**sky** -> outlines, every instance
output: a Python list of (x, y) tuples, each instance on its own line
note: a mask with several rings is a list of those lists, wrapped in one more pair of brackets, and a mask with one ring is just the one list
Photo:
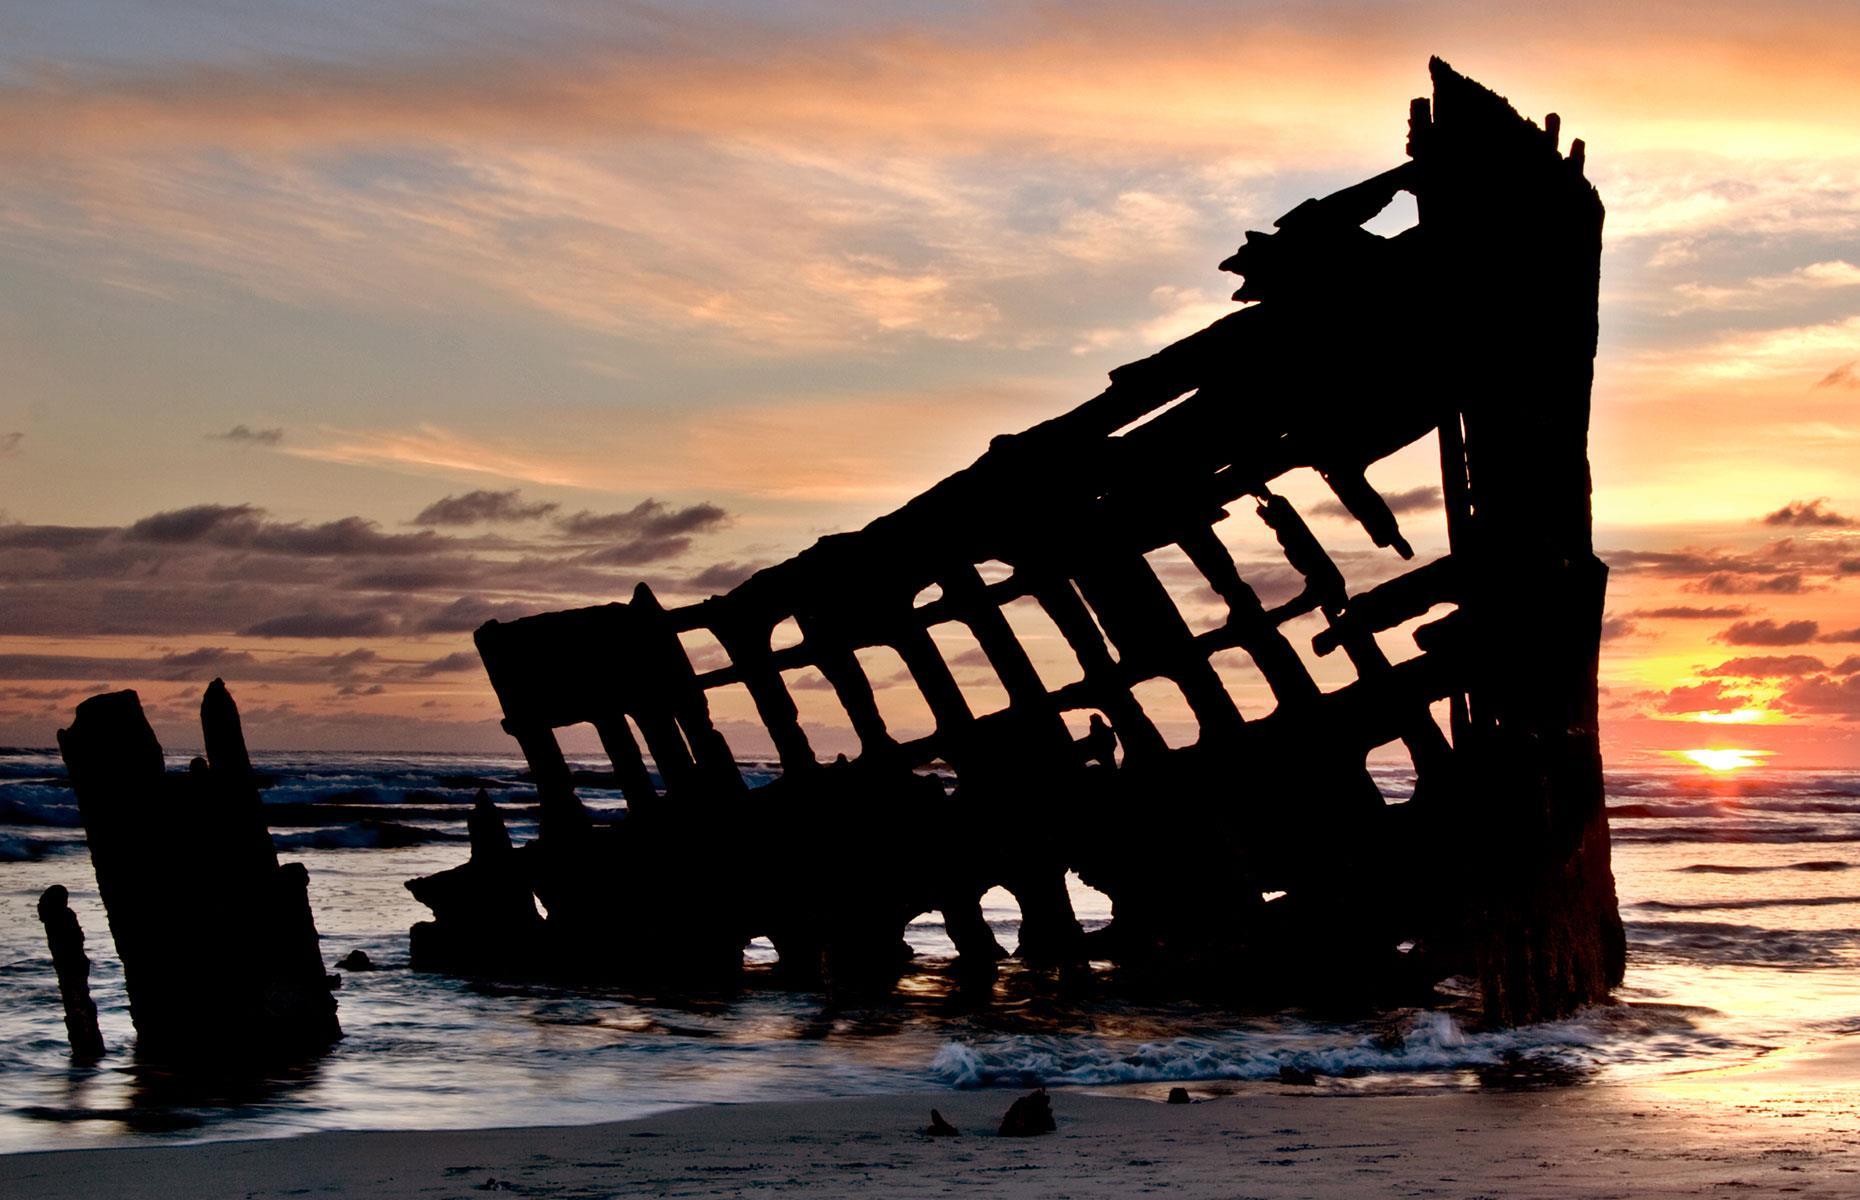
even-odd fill
[[(134, 686), (167, 745), (191, 747), (201, 684), (227, 677), (258, 749), (511, 749), (469, 639), (482, 620), (623, 598), (643, 579), (670, 605), (708, 596), (831, 531), (859, 526), (978, 456), (989, 438), (1062, 412), (1101, 390), (1105, 375), (1233, 309), (1219, 260), (1294, 204), (1397, 164), (1432, 53), (1582, 140), (1607, 212), (1592, 445), (1598, 551), (1612, 568), (1602, 672), (1605, 744), (1612, 761), (1646, 764), (1702, 748), (1793, 767), (1860, 763), (1860, 9), (1838, 3), (1577, 5), (1392, 3), (760, 4), (300, 0), (12, 3), (0, 7), (0, 744), (46, 746), (85, 694)], [(1301, 479), (1286, 482), (1355, 585), (1393, 569)], [(1412, 495), (1417, 547), (1433, 550), (1423, 446), (1371, 474), (1387, 493)], [(1241, 509), (1219, 528), (1244, 563), (1265, 563), (1261, 528)], [(1182, 562), (1156, 559), (1193, 624), (1213, 610)], [(834, 727), (831, 694), (805, 672), (792, 680), (806, 720)], [(973, 697), (992, 683), (957, 628), (944, 648)], [(1244, 713), (1271, 704), (1247, 663), (1222, 665)], [(1066, 671), (1056, 637), (1015, 615), (1043, 670)], [(907, 688), (880, 693), (909, 722)], [(1347, 667), (1312, 659), (1328, 687)], [(750, 728), (724, 703), (725, 734)]]

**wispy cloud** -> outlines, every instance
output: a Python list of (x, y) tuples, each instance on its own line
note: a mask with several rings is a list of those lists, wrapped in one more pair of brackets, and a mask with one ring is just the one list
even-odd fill
[(423, 472), (482, 474), (547, 485), (586, 486), (586, 479), (550, 460), (512, 452), (426, 423), (409, 430), (322, 430), (317, 444), (287, 447), (283, 453), (321, 461), (409, 470)]

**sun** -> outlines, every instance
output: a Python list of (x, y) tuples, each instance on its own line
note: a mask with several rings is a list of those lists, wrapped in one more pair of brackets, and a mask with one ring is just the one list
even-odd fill
[(1759, 765), (1774, 752), (1761, 750), (1730, 748), (1700, 748), (1665, 752), (1673, 756), (1684, 759), (1713, 772), (1727, 772)]

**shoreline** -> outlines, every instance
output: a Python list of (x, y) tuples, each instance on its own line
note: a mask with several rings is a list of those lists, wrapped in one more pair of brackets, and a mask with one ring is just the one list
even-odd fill
[[(466, 1197), (483, 1192), (549, 1197), (735, 1195), (774, 1190), (826, 1197), (955, 1194), (986, 1188), (1009, 1194), (1094, 1200), (1160, 1190), (1191, 1197), (1405, 1194), (1524, 1197), (1697, 1196), (1740, 1187), (1803, 1195), (1853, 1194), (1860, 1179), (1860, 1038), (1831, 1048), (1782, 1053), (1767, 1062), (1632, 1083), (1604, 1083), (1531, 1091), (1451, 1091), (1385, 1095), (1343, 1095), (1264, 1087), (1181, 1106), (1087, 1089), (1051, 1091), (1058, 1132), (1034, 1138), (999, 1138), (994, 1129), (1019, 1090), (983, 1089), (837, 1099), (698, 1105), (605, 1124), (463, 1130), (319, 1132), (253, 1140), (17, 1152), (0, 1158), (0, 1197), (277, 1197), (320, 1193), (359, 1197)], [(921, 1134), (935, 1106), (964, 1136), (937, 1140)]]

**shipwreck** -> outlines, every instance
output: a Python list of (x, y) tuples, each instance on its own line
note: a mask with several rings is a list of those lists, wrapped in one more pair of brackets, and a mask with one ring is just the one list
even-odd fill
[[(839, 991), (889, 988), (904, 965), (906, 923), (939, 912), (958, 951), (958, 978), (989, 980), (1003, 956), (978, 899), (1000, 885), (1020, 903), (1019, 958), (1064, 972), (1100, 963), (1141, 986), (1267, 1002), (1409, 1003), (1449, 977), (1471, 980), (1487, 1023), (1542, 1020), (1606, 998), (1624, 972), (1597, 732), (1597, 666), (1606, 570), (1593, 553), (1587, 445), (1604, 207), (1584, 175), (1583, 142), (1561, 149), (1557, 116), (1537, 125), (1436, 58), (1433, 97), (1411, 102), (1406, 162), (1295, 208), (1220, 265), (1243, 277), (1237, 311), (1111, 376), (1108, 388), (1067, 413), (992, 442), (979, 460), (859, 530), (830, 536), (717, 597), (666, 609), (643, 584), (628, 601), (483, 625), (474, 640), (541, 800), (539, 836), (515, 846), (488, 798), (472, 810), (470, 861), (407, 885), (434, 915), (411, 930), (415, 968), (485, 975), (732, 986), (752, 938), (768, 938), (785, 979)], [(231, 698), (216, 685), (203, 708), (209, 752), (188, 778), (169, 778), (131, 692), (90, 699), (61, 737), (144, 1043), (326, 1045), (340, 1034), (299, 869), (271, 852)], [(1447, 553), (1421, 563), (1366, 468), (1428, 437), (1437, 441)], [(1396, 571), (1357, 591), (1275, 480), (1313, 468)], [(595, 821), (581, 801), (555, 731), (591, 723), (627, 802), (623, 820)], [(782, 773), (752, 790), (713, 715), (707, 692), (746, 688)], [(783, 678), (800, 667), (819, 672), (845, 709), (859, 752), (822, 761)], [(1263, 522), (1301, 589), (1268, 607), (1215, 529), (1222, 522)], [(935, 719), (927, 736), (903, 737), (886, 724), (858, 651), (893, 650)], [(1052, 621), (1083, 669), (1079, 682), (1048, 689), (1003, 608), (1029, 599)], [(1009, 697), (1001, 711), (976, 713), (930, 632), (947, 621), (969, 630)], [(1192, 630), (1145, 554), (1176, 546), (1227, 609), (1217, 628)], [(216, 920), (257, 957), (210, 980), (180, 978), (176, 932)], [(1198, 726), (1194, 742), (1171, 748), (1133, 690), (1158, 678), (1178, 687)], [(187, 802), (218, 834), (200, 849), (154, 846), (144, 806)], [(1270, 686), (1276, 708), (1246, 720), (1209, 659), (1242, 650)], [(1312, 613), (1322, 619), (1310, 651), (1347, 657), (1356, 680), (1325, 691), (1284, 629)], [(1398, 742), (1415, 766), (1412, 798), (1384, 796), (1366, 760)], [(1069, 872), (1111, 897), (1111, 926), (1084, 933), (1068, 899)], [(1403, 191), (1415, 199), (1417, 224), (1386, 238), (1363, 228)], [(1418, 656), (1392, 663), (1375, 635), (1443, 609), (1414, 632)], [(728, 658), (697, 670), (679, 636), (704, 630)], [(776, 648), (771, 633), (792, 619), (801, 640)]]
[[(525, 969), (701, 978), (732, 975), (749, 938), (767, 936), (788, 972), (841, 984), (885, 980), (898, 969), (903, 925), (940, 911), (965, 970), (986, 973), (1001, 954), (977, 899), (998, 884), (1020, 903), (1022, 958), (1059, 965), (1107, 959), (1140, 976), (1215, 982), (1262, 996), (1378, 999), (1452, 975), (1476, 979), (1488, 1021), (1531, 1021), (1603, 999), (1625, 967), (1602, 791), (1595, 680), (1606, 571), (1592, 551), (1587, 439), (1604, 207), (1583, 174), (1583, 142), (1561, 152), (1557, 116), (1540, 127), (1436, 58), (1433, 97), (1412, 102), (1406, 163), (1288, 213), (1220, 265), (1244, 277), (1240, 310), (1143, 360), (1114, 370), (1103, 393), (1036, 427), (995, 439), (978, 461), (858, 531), (830, 536), (721, 595), (669, 610), (642, 584), (629, 601), (483, 625), (475, 643), (541, 795), (539, 838), (513, 850), (488, 804), (474, 816), (471, 863), (410, 885), (437, 917), (413, 930), (415, 963), (469, 971)], [(1274, 479), (1313, 467), (1378, 546), (1406, 561), (1414, 553), (1364, 468), (1434, 434), (1450, 552), (1356, 593)], [(783, 768), (780, 779), (751, 791), (709, 710), (708, 690), (743, 684)], [(579, 801), (555, 729), (591, 723), (629, 805), (624, 822), (597, 826)], [(1266, 608), (1213, 526), (1263, 520), (1304, 585), (1293, 600)], [(859, 739), (856, 757), (821, 762), (782, 675), (802, 666), (825, 676)], [(894, 649), (935, 717), (933, 733), (902, 740), (886, 725), (856, 651)], [(1001, 609), (1030, 596), (1059, 629), (1084, 670), (1080, 682), (1049, 691)], [(928, 631), (951, 620), (970, 630), (1011, 700), (1003, 711), (976, 715)], [(1176, 545), (1228, 606), (1220, 628), (1192, 633), (1144, 554)], [(1131, 689), (1156, 677), (1178, 686), (1199, 725), (1195, 744), (1170, 749)], [(1277, 699), (1269, 716), (1244, 720), (1208, 659), (1234, 647), (1250, 656)], [(1313, 610), (1326, 621), (1312, 648), (1348, 656), (1357, 681), (1323, 692), (1281, 628)], [(1399, 740), (1418, 775), (1412, 800), (1390, 804), (1364, 765), (1370, 750)], [(1068, 870), (1112, 897), (1114, 922), (1086, 938), (1067, 898)], [(1418, 629), (1419, 656), (1393, 665), (1373, 636), (1442, 605), (1452, 610)], [(1401, 191), (1414, 196), (1419, 223), (1390, 238), (1363, 229)], [(729, 662), (698, 672), (679, 639), (695, 629), (714, 635)], [(792, 617), (803, 640), (776, 650), (771, 631)], [(1082, 740), (1064, 716), (1098, 715)]]

